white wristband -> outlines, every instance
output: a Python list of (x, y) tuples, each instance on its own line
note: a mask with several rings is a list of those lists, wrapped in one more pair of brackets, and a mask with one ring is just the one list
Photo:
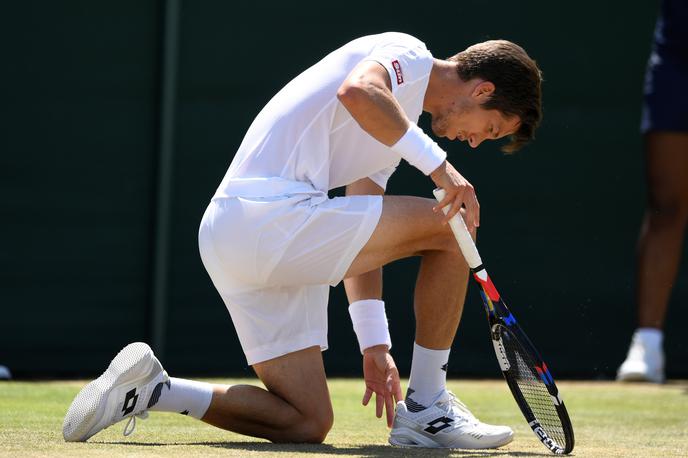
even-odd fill
[(410, 164), (418, 169), (426, 175), (430, 175), (433, 171), (439, 167), (446, 158), (447, 153), (414, 123), (410, 123), (408, 130), (391, 148)]
[(349, 311), (353, 325), (359, 343), (361, 354), (366, 349), (376, 345), (386, 345), (391, 349), (391, 339), (388, 328), (384, 302), (380, 300), (361, 300), (352, 303), (349, 307)]

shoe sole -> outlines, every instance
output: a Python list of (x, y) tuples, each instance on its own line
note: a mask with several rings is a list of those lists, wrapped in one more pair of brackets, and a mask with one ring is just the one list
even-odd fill
[(102, 417), (108, 403), (108, 398), (113, 388), (124, 383), (132, 383), (150, 377), (151, 368), (156, 364), (163, 370), (149, 346), (145, 343), (137, 342), (126, 346), (117, 354), (103, 374), (85, 386), (77, 395), (72, 402), (65, 417), (63, 425), (63, 436), (65, 441), (72, 442), (83, 442), (101, 430), (96, 428)]
[[(508, 436), (497, 442), (492, 444), (487, 444), (483, 446), (478, 445), (465, 447), (453, 446), (445, 446), (438, 444), (431, 439), (419, 434), (405, 428), (407, 430), (392, 436), (391, 434), (387, 441), (395, 447), (408, 448), (423, 448), (444, 449), (471, 450), (492, 449), (501, 447), (513, 441), (514, 436), (513, 432)], [(401, 441), (402, 439), (407, 441)]]
[(617, 375), (616, 380), (620, 382), (647, 382), (660, 384), (665, 382), (663, 377), (658, 378), (649, 376), (645, 373), (639, 372), (629, 372), (621, 375)]

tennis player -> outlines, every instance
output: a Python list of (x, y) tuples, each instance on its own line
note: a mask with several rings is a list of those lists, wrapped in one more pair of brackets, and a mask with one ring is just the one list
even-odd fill
[[(438, 136), (465, 141), (475, 149), (482, 141), (511, 137), (503, 150), (513, 152), (531, 139), (541, 117), (540, 70), (520, 46), (501, 40), (479, 43), (445, 60), (435, 59), (420, 40), (398, 32), (361, 37), (339, 48), (296, 77), (274, 96), (254, 120), (202, 219), (199, 234), (200, 253), (206, 269), (228, 308), (247, 360), (267, 389), (243, 385), (216, 385), (169, 377), (146, 344), (134, 343), (121, 350), (104, 374), (77, 394), (65, 418), (63, 432), (67, 441), (84, 441), (107, 426), (129, 417), (125, 435), (133, 431), (135, 418), (151, 410), (183, 413), (224, 429), (277, 442), (322, 442), (333, 425), (333, 413), (321, 352), (327, 348), (327, 310), (329, 287), (344, 281), (352, 320), (362, 353), (365, 384), (364, 405), (375, 395), (377, 417), (386, 416), (392, 445), (474, 449), (499, 447), (513, 440), (511, 428), (481, 423), (445, 386), (450, 349), (461, 317), (469, 271), (446, 221), (461, 210), (473, 234), (481, 221), (474, 187), (446, 159), (446, 153), (416, 125), (423, 110), (432, 116), (432, 131)], [(382, 293), (382, 266), (410, 255), (422, 258), (415, 291), (416, 333), (408, 391), (404, 401), (397, 369), (390, 352), (391, 344)], [(442, 187), (448, 195), (438, 206), (434, 199), (405, 196), (384, 196), (387, 181), (403, 158), (430, 178), (428, 185)], [(346, 197), (328, 198), (328, 191), (346, 185)], [(438, 210), (446, 205), (452, 205), (447, 216)]]

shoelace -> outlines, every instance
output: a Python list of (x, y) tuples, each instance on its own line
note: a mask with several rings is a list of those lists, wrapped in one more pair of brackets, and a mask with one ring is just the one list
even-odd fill
[(439, 404), (448, 406), (448, 409), (456, 408), (458, 410), (462, 413), (461, 417), (468, 423), (476, 425), (480, 423), (478, 419), (472, 414), (465, 404), (464, 404), (450, 391), (446, 391), (449, 395), (449, 399)]
[[(140, 412), (142, 413), (132, 415), (127, 422), (124, 429), (123, 434), (124, 436), (128, 436), (134, 432), (136, 424), (136, 416), (143, 420), (148, 419), (148, 412), (146, 411)], [(131, 424), (131, 428), (129, 428)]]

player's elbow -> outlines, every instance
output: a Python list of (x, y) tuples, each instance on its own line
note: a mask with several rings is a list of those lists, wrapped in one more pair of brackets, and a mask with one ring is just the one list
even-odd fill
[(353, 105), (357, 96), (357, 88), (353, 85), (346, 81), (338, 88), (337, 94), (337, 98), (345, 107), (349, 108), (349, 106)]
[(355, 109), (363, 105), (368, 97), (366, 89), (360, 84), (354, 83), (350, 81), (345, 81), (340, 87), (337, 92), (337, 97), (344, 107), (351, 112), (357, 110)]

